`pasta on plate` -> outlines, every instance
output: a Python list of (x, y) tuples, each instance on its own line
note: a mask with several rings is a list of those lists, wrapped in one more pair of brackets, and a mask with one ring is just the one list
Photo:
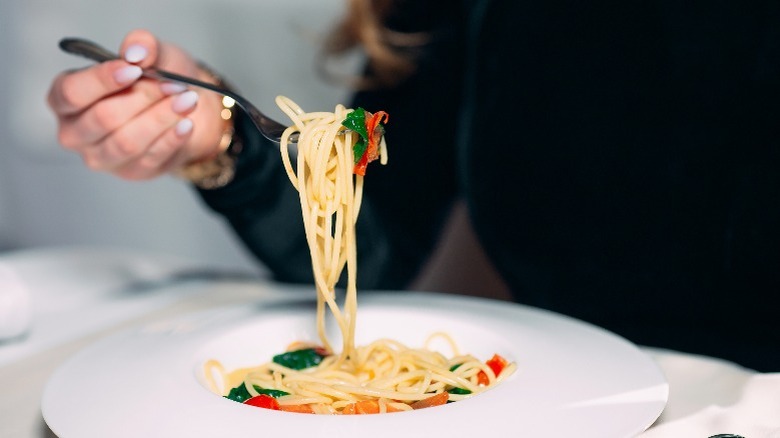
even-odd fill
[[(454, 340), (444, 332), (433, 333), (421, 348), (413, 348), (391, 339), (380, 339), (363, 346), (355, 346), (355, 327), (357, 312), (357, 265), (355, 231), (363, 193), (363, 183), (368, 163), (378, 160), (385, 165), (388, 155), (383, 129), (389, 115), (382, 111), (371, 113), (362, 108), (352, 109), (339, 105), (331, 112), (306, 112), (288, 98), (279, 95), (275, 102), (293, 122), (281, 138), (281, 158), (291, 182), (299, 194), (303, 223), (310, 252), (317, 297), (316, 315), (319, 344), (297, 342), (265, 364), (227, 371), (218, 360), (210, 360), (204, 365), (206, 378), (214, 392), (235, 401), (264, 408), (294, 412), (326, 414), (362, 414), (404, 411), (440, 405), (470, 397), (486, 390), (512, 374), (517, 366), (497, 354), (485, 361), (460, 353)], [(325, 334), (325, 318), (328, 311), (341, 332), (342, 345), (338, 354)], [(345, 268), (347, 275), (343, 303), (337, 302), (335, 288)], [(443, 339), (451, 351), (449, 356), (430, 348), (430, 342)], [(291, 151), (289, 139), (294, 132), (298, 134), (297, 150)]]

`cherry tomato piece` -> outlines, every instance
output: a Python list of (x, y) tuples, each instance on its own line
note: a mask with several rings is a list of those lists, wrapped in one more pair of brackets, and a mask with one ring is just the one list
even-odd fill
[(248, 399), (243, 403), (249, 405), (267, 409), (276, 410), (280, 410), (279, 405), (275, 398), (265, 394), (261, 394)]

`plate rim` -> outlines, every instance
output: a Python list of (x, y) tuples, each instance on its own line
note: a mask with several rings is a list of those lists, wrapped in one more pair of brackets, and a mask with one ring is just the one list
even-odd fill
[[(452, 295), (435, 292), (407, 291), (374, 291), (362, 293), (358, 300), (358, 318), (360, 321), (361, 307), (369, 306), (386, 310), (434, 304), (448, 312), (463, 313), (478, 311), (491, 311), (494, 316), (503, 317), (518, 315), (530, 316), (575, 328), (586, 329), (586, 335), (595, 335), (624, 348), (643, 359), (643, 366), (655, 373), (656, 383), (664, 387), (663, 398), (656, 400), (654, 409), (648, 408), (645, 424), (638, 424), (630, 433), (640, 433), (652, 424), (660, 415), (668, 399), (668, 383), (659, 366), (648, 354), (641, 351), (639, 347), (623, 337), (588, 322), (548, 310), (525, 305), (471, 296)], [(55, 433), (64, 426), (56, 407), (59, 394), (55, 394), (57, 386), (61, 386), (62, 379), (68, 379), (72, 367), (109, 344), (125, 337), (132, 337), (156, 324), (164, 331), (185, 322), (210, 316), (229, 315), (233, 312), (237, 315), (246, 314), (247, 321), (239, 320), (232, 324), (225, 325), (220, 333), (226, 332), (230, 327), (239, 328), (251, 321), (253, 311), (246, 303), (225, 305), (170, 317), (158, 322), (136, 325), (106, 336), (76, 352), (57, 367), (45, 384), (41, 404), (41, 410), (44, 420)], [(269, 304), (310, 303), (315, 301), (309, 297), (290, 296), (273, 299), (263, 298), (248, 303), (262, 307)], [(350, 419), (351, 424), (385, 424), (394, 416), (381, 415)], [(314, 419), (296, 419), (296, 422), (318, 430), (333, 424), (334, 420), (325, 420), (322, 415)], [(224, 402), (217, 397), (206, 404), (220, 414), (233, 406), (222, 403), (221, 408), (216, 402)], [(446, 406), (455, 415), (466, 408), (459, 403)], [(188, 351), (193, 358), (199, 348), (193, 348)], [(67, 438), (68, 430), (62, 430), (61, 438)], [(391, 424), (381, 427), (392, 427), (398, 418), (393, 418)], [(417, 416), (433, 414), (420, 411)], [(241, 418), (243, 415), (227, 415), (233, 418)], [(198, 381), (199, 390), (205, 390)], [(345, 426), (342, 418), (339, 424)], [(211, 339), (222, 334), (215, 334)], [(255, 314), (255, 318), (262, 315)]]

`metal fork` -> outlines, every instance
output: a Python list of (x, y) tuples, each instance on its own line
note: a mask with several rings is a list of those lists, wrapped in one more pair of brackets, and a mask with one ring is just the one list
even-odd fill
[[(243, 109), (249, 116), (251, 120), (261, 134), (274, 143), (280, 143), (281, 136), (286, 126), (266, 116), (244, 97), (230, 90), (192, 78), (153, 68), (145, 68), (142, 75), (148, 78), (167, 81), (171, 81), (190, 85), (206, 89), (234, 99), (237, 105)], [(64, 38), (59, 43), (59, 47), (64, 51), (71, 54), (78, 55), (99, 62), (119, 59), (118, 55), (89, 40), (78, 38)], [(297, 143), (298, 133), (293, 133), (289, 139), (289, 143)]]

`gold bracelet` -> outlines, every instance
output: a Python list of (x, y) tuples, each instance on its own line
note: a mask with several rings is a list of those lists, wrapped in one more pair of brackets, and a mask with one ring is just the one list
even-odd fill
[[(235, 175), (236, 154), (240, 151), (241, 146), (235, 134), (235, 101), (227, 96), (223, 96), (220, 116), (226, 125), (219, 142), (218, 149), (219, 153), (215, 156), (196, 162), (187, 165), (177, 171), (176, 176), (185, 179), (200, 188), (209, 190), (223, 187), (232, 181)], [(215, 78), (220, 86), (225, 86), (224, 82), (209, 69), (203, 68)]]

